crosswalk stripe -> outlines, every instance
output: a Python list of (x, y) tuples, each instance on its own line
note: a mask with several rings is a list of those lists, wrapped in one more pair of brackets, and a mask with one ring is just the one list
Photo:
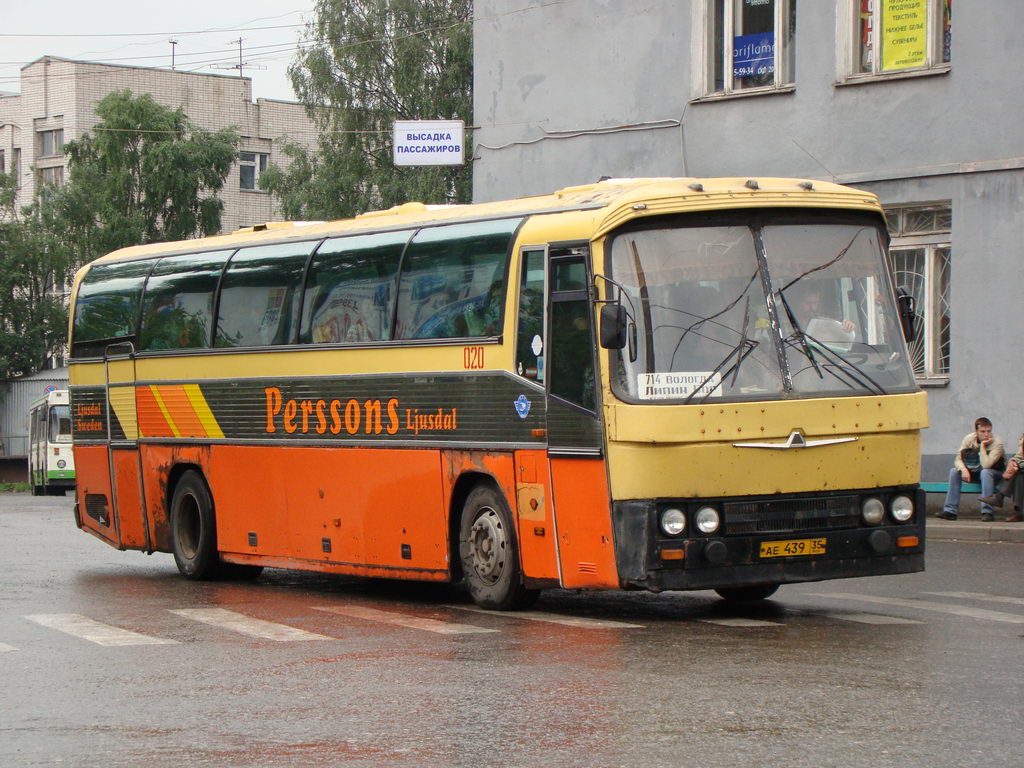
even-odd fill
[(331, 606), (327, 607), (314, 607), (318, 610), (365, 620), (383, 623), (442, 634), (464, 634), (497, 632), (497, 630), (470, 625), (411, 616), (359, 606)]
[(26, 619), (40, 625), (104, 646), (164, 645), (178, 643), (174, 640), (149, 636), (98, 622), (78, 614), (36, 614), (25, 616)]
[(982, 601), (1002, 603), (1017, 605), (1024, 605), (1024, 598), (1020, 598), (1009, 596), (1002, 596), (971, 592), (925, 592), (924, 594), (964, 599), (970, 599)]
[(495, 611), (471, 606), (457, 605), (448, 605), (447, 608), (509, 618), (551, 623), (582, 628), (612, 629), (635, 628), (644, 628), (644, 625), (635, 624), (618, 621), (569, 616), (536, 611), (517, 611), (511, 612)]
[(859, 601), (919, 609), (1005, 623), (1018, 624), (1024, 624), (1024, 616), (989, 610), (952, 605), (928, 601), (865, 595), (857, 595), (841, 593), (811, 593), (815, 596), (829, 598)]
[(14, 651), (19, 650), (13, 646), (8, 645), (0, 642), (0, 653)]
[(884, 615), (865, 613), (830, 613), (826, 614), (831, 618), (839, 619), (845, 621), (875, 625), (912, 625), (921, 624), (924, 622), (908, 619)]
[(169, 609), (171, 613), (206, 624), (258, 638), (284, 642), (322, 640), (330, 640), (334, 638), (285, 625), (254, 618), (235, 612), (219, 608), (207, 609)]
[(784, 626), (783, 623), (754, 619), (735, 617), (736, 618), (703, 619), (699, 619), (700, 622), (732, 627), (771, 627)]

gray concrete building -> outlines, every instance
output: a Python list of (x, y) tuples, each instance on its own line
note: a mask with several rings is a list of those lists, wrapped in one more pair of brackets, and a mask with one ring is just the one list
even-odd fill
[(1024, 26), (1024, 3), (1012, 0), (965, 4), (953, 21), (951, 0), (588, 0), (552, 4), (507, 0), (476, 0), (474, 199), (483, 201), (533, 194), (610, 177), (685, 176), (782, 176), (836, 181), (876, 193), (888, 210), (896, 281), (916, 294), (923, 332), (912, 348), (919, 383), (929, 392), (931, 427), (923, 435), (923, 480), (945, 480), (955, 450), (977, 415), (989, 415), (1012, 453), (1024, 427), (1020, 409), (1022, 364), (1014, 345), (1022, 317), (1020, 286), (1024, 285), (1024, 95), (1012, 74), (1021, 50), (1017, 31)]
[(149, 93), (157, 102), (171, 108), (182, 107), (192, 122), (209, 131), (234, 126), (240, 134), (239, 159), (219, 194), (225, 205), (221, 223), (223, 232), (280, 218), (276, 199), (259, 188), (259, 174), (272, 163), (287, 164), (280, 145), (286, 140), (311, 148), (315, 147), (317, 132), (300, 103), (252, 98), (252, 80), (244, 77), (96, 63), (45, 56), (21, 68), (21, 93), (0, 96), (0, 171), (17, 175), (19, 206), (31, 202), (42, 183), (63, 184), (68, 163), (61, 146), (91, 130), (98, 122), (94, 106), (111, 91), (128, 89), (137, 94)]

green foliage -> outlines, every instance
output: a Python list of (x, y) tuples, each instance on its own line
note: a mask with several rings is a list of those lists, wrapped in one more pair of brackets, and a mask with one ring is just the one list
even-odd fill
[(216, 198), (237, 156), (238, 134), (232, 128), (210, 133), (193, 126), (181, 108), (173, 110), (159, 104), (148, 94), (134, 95), (127, 90), (110, 93), (95, 106), (100, 121), (91, 132), (64, 146), (69, 159), (70, 181), (64, 188), (54, 191), (45, 207), (55, 222), (59, 221), (76, 246), (82, 262), (124, 246), (214, 234), (219, 230), (223, 203)]
[(469, 202), (471, 177), (469, 166), (395, 167), (392, 162), (392, 123), (399, 119), (461, 119), (470, 125), (472, 112), (472, 0), (316, 0), (315, 17), (306, 35), (319, 43), (303, 50), (289, 70), (297, 95), (322, 130), (315, 154), (293, 145), (284, 150), (292, 162), (286, 170), (274, 166), (261, 175), (261, 186), (279, 196), (286, 219), (339, 218), (416, 199), (428, 203)]
[(69, 181), (64, 187), (45, 187), (32, 205), (15, 211), (13, 177), (0, 173), (0, 378), (35, 372), (65, 345), (67, 333), (67, 298), (62, 292), (77, 267), (94, 258), (126, 246), (212, 234), (219, 232), (222, 204), (216, 197), (237, 157), (238, 134), (231, 129), (208, 133), (192, 125), (183, 111), (162, 106), (147, 94), (134, 95), (128, 90), (109, 93), (95, 106), (99, 121), (93, 131), (64, 146), (69, 162)]
[(0, 379), (31, 373), (41, 368), (47, 358), (61, 350), (66, 337), (67, 319), (64, 297), (57, 289), (67, 277), (70, 269), (70, 254), (62, 240), (51, 236), (40, 215), (38, 205), (20, 213), (15, 210), (14, 201), (15, 181), (13, 175), (0, 174)]

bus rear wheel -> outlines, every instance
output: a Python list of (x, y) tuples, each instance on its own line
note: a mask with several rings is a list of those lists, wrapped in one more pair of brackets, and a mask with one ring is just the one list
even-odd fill
[(497, 610), (512, 610), (527, 607), (537, 598), (540, 591), (524, 588), (512, 516), (501, 494), (489, 485), (479, 485), (472, 490), (467, 498), (461, 515), (459, 540), (460, 556), (464, 578), (474, 603), (482, 607)]
[(765, 584), (740, 587), (716, 588), (715, 592), (724, 599), (731, 602), (749, 602), (761, 600), (768, 598), (776, 592), (779, 586), (778, 584)]
[(204, 580), (214, 578), (217, 574), (219, 559), (217, 552), (215, 524), (212, 501), (209, 491), (201, 475), (193, 470), (188, 470), (181, 477), (175, 487), (170, 509), (172, 549), (176, 564), (181, 574), (191, 580)]

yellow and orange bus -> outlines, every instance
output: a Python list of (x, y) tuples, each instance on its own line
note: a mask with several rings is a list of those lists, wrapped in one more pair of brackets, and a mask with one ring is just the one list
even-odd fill
[(266, 567), (433, 581), (464, 581), (477, 604), (498, 609), (526, 606), (542, 588), (682, 590), (714, 589), (728, 599), (764, 599), (783, 583), (919, 571), (924, 568), (924, 503), (919, 486), (919, 430), (927, 425), (926, 397), (915, 385), (904, 338), (914, 308), (893, 289), (883, 213), (875, 196), (823, 182), (765, 179), (615, 179), (512, 201), (438, 208), (412, 203), (340, 222), (268, 224), (213, 238), (126, 248), (98, 259), (76, 275), (72, 298), (70, 386), (78, 482), (77, 525), (118, 549), (171, 552), (186, 578), (253, 577)]

